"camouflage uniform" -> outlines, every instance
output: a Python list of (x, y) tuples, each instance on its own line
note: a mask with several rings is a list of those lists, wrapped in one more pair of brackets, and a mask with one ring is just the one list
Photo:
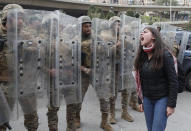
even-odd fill
[[(67, 107), (66, 119), (67, 121), (67, 131), (75, 131), (77, 126), (78, 129), (80, 126), (80, 110), (81, 112), (82, 103), (77, 103), (79, 104), (68, 104)], [(89, 68), (91, 67), (91, 57), (90, 50), (91, 40), (91, 36), (87, 36), (89, 37), (82, 37), (82, 42), (81, 46), (82, 54), (82, 66), (86, 66), (84, 67)], [(82, 98), (82, 102), (83, 100), (85, 95), (88, 89), (90, 81), (90, 74), (86, 74), (85, 72), (81, 71), (81, 78)]]
[[(8, 88), (7, 84), (8, 80), (8, 69), (7, 60), (8, 52), (7, 45), (5, 42), (5, 44), (1, 51), (0, 52), (0, 73), (1, 71), (0, 80), (0, 87), (3, 91), (7, 100), (8, 100)], [(6, 41), (6, 32), (7, 31), (3, 30), (2, 24), (0, 24), (0, 36), (4, 38)], [(6, 128), (8, 128), (4, 125), (0, 125), (0, 131), (6, 131)]]
[[(119, 82), (118, 84), (119, 68), (119, 61), (116, 61), (115, 79), (115, 96), (110, 98), (110, 115), (111, 113), (110, 122), (111, 124), (115, 124), (116, 123), (115, 114), (115, 103), (117, 98), (118, 92), (118, 88)], [(130, 122), (134, 121), (133, 120), (133, 119), (129, 114), (127, 109), (128, 105), (128, 89), (125, 89), (121, 91), (121, 95), (122, 99), (121, 101), (122, 107), (122, 111), (121, 118), (126, 120)], [(111, 17), (109, 21), (111, 22), (111, 25), (118, 21), (119, 22), (122, 20), (119, 17), (115, 16), (113, 17)], [(121, 48), (117, 47), (116, 56), (117, 59), (115, 60), (119, 60), (120, 58), (120, 49)], [(118, 34), (118, 39), (119, 37), (119, 32)], [(118, 40), (119, 42), (119, 39)]]
[[(100, 111), (102, 115), (101, 117), (101, 121), (100, 128), (101, 128), (105, 131), (111, 131), (113, 130), (111, 126), (108, 121), (109, 115), (109, 105), (110, 107), (109, 101), (109, 97), (114, 94), (113, 90), (112, 86), (113, 88), (114, 79), (113, 81), (114, 74), (112, 70), (113, 68), (114, 70), (114, 65), (115, 64), (111, 63), (107, 65), (107, 69), (108, 67), (110, 72), (108, 72), (105, 74), (99, 73), (106, 68), (100, 68), (100, 71), (98, 71), (98, 75), (101, 75), (102, 75), (103, 77), (108, 76), (106, 77), (112, 80), (109, 80), (109, 84), (108, 81), (106, 84), (104, 79), (103, 82), (94, 85), (96, 90), (96, 92), (100, 102)], [(101, 59), (99, 60), (103, 61), (101, 63), (106, 60), (102, 57), (106, 54), (106, 52), (105, 48), (109, 48), (111, 58), (113, 61), (113, 57), (114, 59), (116, 53), (115, 46), (111, 45), (111, 46), (106, 45), (106, 40), (107, 42), (109, 41), (113, 42), (113, 41), (115, 37), (112, 36), (112, 31), (110, 30), (108, 22), (104, 21), (102, 21), (99, 26), (98, 28), (99, 32), (97, 38), (98, 40), (103, 41), (105, 42), (103, 46), (97, 48), (97, 52), (100, 52), (96, 56), (100, 58), (101, 55)], [(103, 79), (99, 76), (97, 76), (101, 79)], [(96, 68), (98, 67), (93, 67)], [(106, 64), (105, 62), (104, 64)]]
[[(2, 86), (1, 87), (5, 92), (6, 97), (8, 100), (9, 104), (14, 102), (9, 98), (7, 90), (8, 89), (7, 85), (7, 82), (9, 82), (10, 76), (8, 76), (8, 67), (7, 58), (9, 54), (8, 53), (7, 43), (5, 43), (5, 44), (2, 51), (1, 51), (0, 55), (1, 61), (0, 59), (1, 66), (0, 64), (1, 72), (1, 77), (0, 81)], [(29, 114), (25, 114), (24, 112), (24, 124), (26, 128), (30, 131), (36, 131), (38, 127), (38, 116), (36, 111), (33, 112)], [(0, 25), (0, 35), (5, 37), (6, 39), (6, 31), (4, 27), (5, 26), (7, 21), (6, 22), (7, 14), (8, 10), (16, 8), (21, 9), (22, 9), (22, 7), (18, 5), (14, 4), (10, 4), (6, 6), (5, 6), (2, 12), (3, 12)], [(3, 126), (4, 127), (0, 127), (0, 130), (3, 131), (7, 129)], [(27, 106), (29, 103), (26, 105), (21, 105), (22, 109), (25, 108), (22, 106)], [(20, 103), (22, 102), (20, 101), (19, 101)]]

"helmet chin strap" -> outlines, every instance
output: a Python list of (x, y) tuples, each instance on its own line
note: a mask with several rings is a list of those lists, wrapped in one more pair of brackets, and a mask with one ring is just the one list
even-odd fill
[(143, 46), (143, 51), (146, 53), (151, 53), (151, 52), (154, 48), (154, 44), (150, 44), (152, 45), (148, 47)]

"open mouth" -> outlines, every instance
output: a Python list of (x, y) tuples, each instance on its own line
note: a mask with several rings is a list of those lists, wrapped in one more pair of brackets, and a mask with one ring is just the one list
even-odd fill
[(140, 39), (142, 42), (144, 39), (144, 37), (142, 35)]

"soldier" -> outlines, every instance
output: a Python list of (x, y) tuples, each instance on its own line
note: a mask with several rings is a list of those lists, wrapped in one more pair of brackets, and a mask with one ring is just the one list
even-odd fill
[[(47, 43), (46, 48), (46, 67), (45, 71), (47, 74), (47, 79), (48, 83), (46, 85), (49, 91), (48, 93), (50, 93), (49, 96), (50, 104), (49, 102), (48, 110), (47, 114), (48, 120), (49, 131), (58, 131), (58, 116), (57, 112), (59, 111), (59, 106), (58, 108), (55, 102), (55, 67), (55, 53), (56, 39), (58, 34), (57, 33), (56, 28), (58, 25), (58, 17), (55, 13), (51, 13), (44, 16), (42, 21), (42, 25), (45, 32), (46, 36), (44, 36), (46, 40)], [(52, 27), (51, 25), (52, 23)]]
[[(11, 96), (8, 96), (7, 91), (7, 84), (9, 81), (11, 76), (8, 76), (8, 67), (7, 58), (9, 54), (8, 53), (8, 46), (6, 42), (5, 42), (3, 46), (2, 45), (2, 50), (0, 54), (2, 59), (0, 60), (1, 66), (0, 64), (1, 70), (1, 77), (0, 81), (4, 84), (0, 84), (3, 85), (2, 88), (4, 91), (8, 100), (9, 104), (11, 103), (11, 99), (8, 98)], [(9, 10), (12, 9), (18, 9), (23, 10), (23, 9), (20, 5), (14, 4), (8, 4), (3, 8), (1, 21), (0, 26), (0, 35), (3, 36), (5, 37), (3, 38), (7, 38), (7, 19), (7, 15)], [(36, 131), (38, 127), (38, 116), (36, 111), (29, 113), (28, 114), (24, 113), (24, 124), (26, 128), (30, 131)], [(23, 20), (24, 19), (20, 18), (18, 20), (18, 32), (20, 32), (23, 24)], [(0, 129), (1, 131), (5, 131), (6, 129), (6, 127), (5, 126), (1, 126)], [(22, 106), (27, 106), (21, 104), (21, 107), (23, 108)], [(14, 22), (13, 20), (12, 22)], [(21, 102), (20, 100), (19, 102)]]
[(114, 95), (114, 78), (115, 72), (114, 74), (115, 67), (115, 63), (114, 61), (116, 53), (115, 42), (114, 42), (116, 37), (111, 33), (113, 33), (111, 29), (107, 20), (97, 19), (96, 18), (92, 20), (95, 21), (95, 25), (97, 32), (94, 37), (95, 38), (94, 42), (94, 48), (96, 48), (96, 52), (93, 52), (93, 56), (97, 55), (94, 58), (94, 62), (96, 62), (96, 66), (94, 63), (93, 70), (94, 68), (93, 81), (93, 85), (95, 89), (100, 102), (101, 121), (100, 128), (104, 129), (106, 131), (111, 131), (113, 130), (111, 126), (108, 121), (109, 115), (109, 106), (110, 106), (109, 102), (109, 98)]
[[(120, 36), (119, 37), (120, 33), (120, 27), (121, 19), (119, 17), (115, 16), (113, 17), (112, 17), (108, 20), (111, 22), (111, 26), (118, 26), (117, 29), (118, 33), (117, 34), (118, 40), (116, 44), (117, 46), (117, 52), (116, 57), (118, 61), (116, 61), (116, 70), (115, 74), (116, 72), (115, 83), (115, 96), (110, 98), (110, 115), (111, 115), (110, 119), (110, 123), (112, 124), (116, 124), (115, 113), (115, 102), (117, 97), (118, 91), (118, 83), (119, 85), (118, 81), (119, 75), (120, 54), (120, 38), (119, 40)], [(130, 116), (127, 109), (128, 109), (128, 89), (125, 89), (121, 91), (122, 101), (121, 100), (122, 106), (122, 111), (121, 118), (130, 122), (134, 121), (133, 120), (132, 116)]]
[[(82, 72), (81, 70), (82, 95), (82, 102), (89, 86), (90, 79), (90, 75), (91, 59), (90, 49), (91, 39), (91, 19), (87, 16), (82, 16), (78, 19), (80, 19), (82, 23), (82, 37), (81, 52), (82, 50), (81, 57), (82, 57), (81, 64), (82, 64), (81, 68)], [(67, 131), (74, 131), (77, 129), (75, 128), (80, 128), (80, 113), (82, 105), (82, 103), (78, 103), (80, 104), (68, 104), (67, 107), (66, 117), (67, 123)]]

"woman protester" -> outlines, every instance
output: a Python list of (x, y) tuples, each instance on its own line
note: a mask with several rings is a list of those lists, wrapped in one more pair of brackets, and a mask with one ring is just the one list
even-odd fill
[(177, 97), (178, 87), (178, 80), (177, 75), (175, 69), (175, 65), (173, 57), (165, 45), (162, 40), (159, 32), (155, 29), (151, 27), (146, 27), (142, 32), (140, 36), (140, 43), (134, 65), (136, 72), (136, 81), (138, 85), (137, 88), (139, 99), (139, 106), (142, 111), (144, 111), (148, 131), (164, 131), (166, 127), (168, 117), (174, 113), (175, 111)]

